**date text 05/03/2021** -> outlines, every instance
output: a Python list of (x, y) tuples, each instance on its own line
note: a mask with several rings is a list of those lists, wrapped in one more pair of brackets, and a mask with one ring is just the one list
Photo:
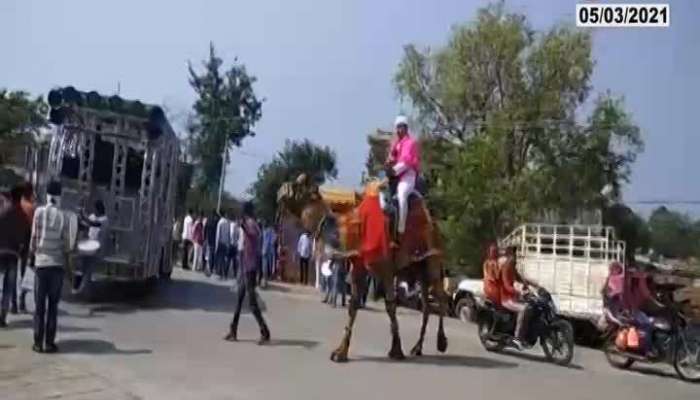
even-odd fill
[(670, 4), (594, 4), (578, 4), (576, 7), (576, 25), (580, 27), (666, 27), (670, 26)]

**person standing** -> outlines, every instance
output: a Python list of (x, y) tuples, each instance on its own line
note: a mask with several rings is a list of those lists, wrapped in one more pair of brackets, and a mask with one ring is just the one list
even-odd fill
[(341, 306), (344, 307), (346, 306), (346, 285), (347, 269), (346, 265), (347, 261), (343, 260), (336, 260), (333, 264), (333, 275), (332, 284), (331, 303), (334, 309), (337, 307), (337, 299), (339, 294), (341, 297)]
[(389, 157), (387, 163), (393, 173), (398, 179), (397, 190), (396, 188), (399, 206), (399, 214), (397, 230), (398, 238), (394, 244), (397, 245), (405, 230), (409, 204), (408, 200), (415, 187), (420, 165), (420, 155), (418, 143), (410, 136), (408, 128), (408, 119), (402, 115), (396, 116), (395, 125), (397, 139), (392, 145)]
[(216, 211), (212, 210), (210, 215), (207, 219), (204, 228), (204, 234), (207, 256), (206, 275), (209, 276), (215, 272), (216, 260), (215, 258), (216, 254), (216, 236), (219, 219)]
[(204, 217), (201, 211), (198, 211), (195, 219), (193, 225), (192, 232), (193, 254), (193, 263), (192, 267), (194, 271), (200, 271), (202, 268), (203, 251), (204, 243)]
[(63, 282), (66, 259), (74, 243), (74, 238), (71, 238), (69, 217), (60, 207), (60, 199), (62, 188), (60, 182), (52, 181), (47, 187), (47, 204), (36, 209), (33, 222), (30, 250), (35, 256), (36, 279), (35, 285), (34, 344), (32, 349), (36, 352), (54, 353), (58, 351), (55, 341), (57, 326), (58, 304), (60, 299)]
[(274, 275), (274, 262), (276, 246), (276, 236), (274, 228), (268, 224), (263, 231), (263, 240), (262, 249), (263, 265), (262, 269), (263, 273), (263, 277), (266, 282), (269, 282)]
[(182, 240), (182, 244), (183, 248), (182, 253), (182, 268), (186, 270), (190, 269), (189, 264), (190, 250), (192, 246), (192, 230), (194, 221), (193, 218), (193, 213), (191, 209), (189, 209), (183, 221)]
[(239, 276), (239, 257), (241, 249), (239, 248), (240, 236), (240, 223), (235, 220), (230, 220), (230, 234), (231, 240), (229, 248), (229, 264), (232, 269), (232, 276), (237, 280)]
[(297, 254), (299, 258), (300, 272), (300, 282), (303, 286), (308, 284), (309, 263), (311, 254), (311, 242), (310, 235), (305, 230), (300, 236), (298, 241), (297, 250)]
[(17, 271), (20, 255), (23, 251), (24, 242), (29, 228), (21, 208), (21, 189), (15, 188), (9, 193), (4, 191), (0, 197), (4, 197), (0, 211), (0, 237), (0, 273), (3, 277), (2, 288), (2, 294), (0, 310), (0, 328), (7, 326), (6, 320), (9, 307), (17, 285)]
[(81, 221), (83, 225), (88, 227), (88, 239), (96, 241), (100, 244), (98, 250), (95, 254), (89, 255), (82, 256), (82, 271), (76, 275), (74, 283), (74, 291), (78, 292), (91, 282), (94, 267), (103, 252), (103, 248), (107, 245), (108, 222), (105, 205), (101, 200), (97, 200), (94, 205), (94, 212), (88, 216), (81, 215)]
[(228, 270), (229, 254), (230, 250), (229, 247), (231, 243), (230, 226), (230, 222), (227, 217), (226, 212), (222, 211), (217, 225), (216, 244), (216, 273), (221, 280), (225, 279)]
[(256, 276), (260, 263), (261, 254), (260, 250), (261, 234), (260, 228), (255, 220), (254, 205), (250, 202), (245, 202), (243, 209), (243, 217), (240, 225), (241, 235), (243, 239), (243, 250), (241, 256), (241, 274), (243, 282), (239, 282), (236, 309), (230, 327), (230, 331), (224, 340), (233, 341), (237, 341), (237, 330), (242, 304), (246, 294), (248, 291), (249, 306), (250, 310), (254, 316), (260, 328), (261, 336), (258, 343), (262, 345), (270, 341), (270, 332), (260, 310), (257, 299), (256, 286)]
[[(24, 277), (30, 256), (29, 251), (29, 245), (35, 205), (34, 204), (35, 199), (34, 196), (33, 187), (30, 183), (26, 183), (22, 189), (22, 196), (20, 204), (23, 213), (25, 217), (26, 226), (28, 227), (24, 241), (23, 250), (20, 255), (21, 259), (20, 261), (19, 282), (21, 282)], [(23, 288), (20, 288), (19, 299), (19, 312), (26, 313), (26, 296), (29, 291)], [(12, 309), (14, 313), (17, 308), (17, 296), (13, 296), (13, 300)]]

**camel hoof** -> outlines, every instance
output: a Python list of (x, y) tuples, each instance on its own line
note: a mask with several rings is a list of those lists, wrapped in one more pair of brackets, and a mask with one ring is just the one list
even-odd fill
[(348, 358), (346, 354), (342, 354), (340, 351), (336, 350), (337, 351), (332, 352), (330, 357), (331, 361), (338, 363), (344, 363), (348, 362)]
[(406, 358), (402, 350), (398, 349), (399, 350), (391, 350), (388, 355), (390, 359), (397, 360), (403, 360)]
[(448, 341), (446, 336), (443, 335), (438, 337), (437, 344), (437, 350), (441, 353), (445, 353), (447, 349), (448, 345)]
[(421, 356), (423, 355), (422, 350), (422, 348), (418, 346), (415, 346), (411, 351), (411, 355), (414, 356)]

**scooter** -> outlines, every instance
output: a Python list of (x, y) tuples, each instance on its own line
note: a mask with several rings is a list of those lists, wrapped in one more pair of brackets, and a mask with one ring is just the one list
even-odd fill
[[(526, 337), (523, 342), (525, 347), (532, 347), (539, 342), (548, 360), (559, 365), (569, 365), (573, 357), (574, 341), (573, 327), (567, 320), (563, 319), (556, 314), (556, 307), (549, 292), (539, 287), (535, 293), (529, 291), (524, 295), (524, 299), (529, 305), (529, 315)], [(477, 317), (479, 339), (486, 350), (496, 352), (508, 347), (520, 349), (513, 341), (516, 325), (516, 313), (507, 310), (487, 300), (483, 306), (479, 306)]]

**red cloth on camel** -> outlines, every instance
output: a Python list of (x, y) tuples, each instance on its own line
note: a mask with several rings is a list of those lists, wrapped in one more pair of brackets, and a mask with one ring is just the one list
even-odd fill
[(379, 196), (366, 194), (359, 206), (358, 211), (361, 227), (361, 244), (360, 253), (364, 263), (366, 266), (389, 257), (389, 238), (386, 229), (386, 225), (385, 216), (380, 204)]

